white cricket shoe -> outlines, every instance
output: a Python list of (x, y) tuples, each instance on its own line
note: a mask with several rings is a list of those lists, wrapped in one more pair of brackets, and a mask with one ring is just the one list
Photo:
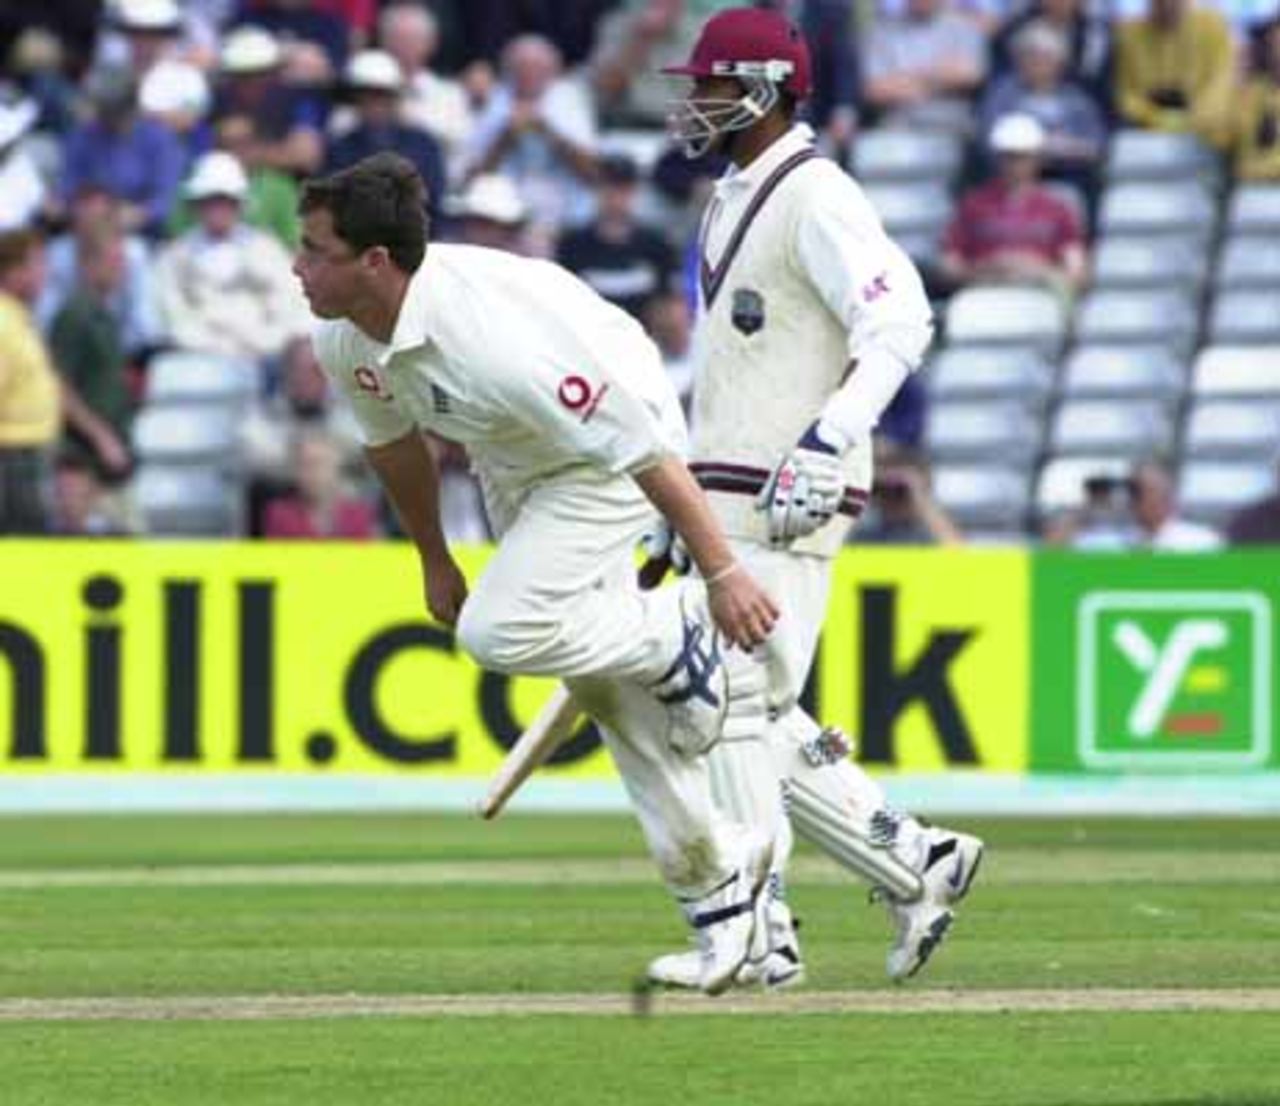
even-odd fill
[(886, 969), (890, 978), (899, 981), (912, 977), (922, 968), (946, 936), (955, 918), (950, 906), (966, 896), (977, 872), (984, 850), (983, 841), (973, 836), (928, 826), (921, 838), (918, 863), (913, 865), (920, 875), (922, 890), (920, 898), (911, 902), (896, 900), (891, 896), (884, 897), (896, 926), (895, 941), (887, 956)]
[(710, 748), (722, 735), (729, 709), (729, 678), (722, 654), (721, 636), (710, 615), (704, 597), (686, 587), (679, 600), (682, 630), (679, 650), (666, 671), (650, 687), (651, 694), (666, 707), (668, 715), (668, 740), (673, 748), (691, 754), (701, 753)]
[[(765, 918), (763, 928), (757, 920), (757, 940), (762, 929), (767, 936), (767, 942), (762, 953), (757, 950), (755, 939), (751, 952), (734, 977), (733, 987), (760, 986), (769, 990), (786, 988), (802, 982), (804, 974), (795, 927), (786, 904), (780, 900), (770, 898), (764, 912)], [(696, 948), (685, 951), (658, 956), (649, 964), (646, 975), (649, 982), (666, 988), (692, 990), (702, 986), (702, 955)]]
[(728, 989), (751, 952), (753, 938), (758, 925), (765, 925), (766, 882), (772, 857), (772, 841), (753, 837), (748, 842), (746, 860), (729, 879), (700, 899), (685, 904), (686, 915), (696, 932), (700, 965), (697, 985), (705, 994), (718, 995)]

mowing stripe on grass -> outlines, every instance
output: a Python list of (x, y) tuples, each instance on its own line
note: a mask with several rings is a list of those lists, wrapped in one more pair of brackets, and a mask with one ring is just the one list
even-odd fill
[[(657, 878), (653, 865), (644, 858), (615, 860), (499, 860), (201, 865), (62, 869), (56, 868), (0, 870), (0, 889), (213, 885), (312, 885), (579, 884), (652, 884)], [(999, 849), (998, 844), (989, 851), (982, 882), (1003, 884), (1130, 883), (1195, 883), (1280, 882), (1280, 853), (1260, 851), (1199, 851), (1190, 857), (1177, 853), (1074, 848), (1061, 850)], [(788, 871), (792, 882), (831, 883), (848, 881), (848, 875), (823, 857), (808, 856), (795, 859)]]
[(1040, 990), (933, 990), (806, 992), (783, 994), (737, 994), (713, 1000), (699, 995), (647, 992), (625, 995), (592, 994), (320, 995), (241, 995), (173, 997), (98, 997), (0, 1000), (0, 1022), (53, 1021), (199, 1021), (292, 1020), (355, 1017), (476, 1017), (550, 1015), (611, 1016), (629, 1015), (862, 1014), (1215, 1011), (1280, 1013), (1280, 989), (1220, 990), (1127, 989)]

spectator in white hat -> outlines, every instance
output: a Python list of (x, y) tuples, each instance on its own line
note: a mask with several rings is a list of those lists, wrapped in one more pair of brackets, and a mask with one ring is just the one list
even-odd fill
[(123, 59), (139, 84), (156, 65), (165, 60), (176, 60), (183, 23), (182, 13), (175, 0), (116, 0), (110, 13), (109, 25), (123, 36)]
[(255, 136), (239, 153), (250, 168), (265, 167), (300, 175), (314, 173), (321, 165), (324, 152), (323, 132), (324, 106), (317, 98), (283, 81), (284, 51), (277, 39), (261, 27), (245, 26), (230, 30), (222, 44), (218, 65), (219, 83), (213, 112), (215, 127), (228, 117), (247, 116), (253, 120)]
[(171, 340), (180, 347), (264, 360), (279, 356), (289, 339), (308, 330), (308, 313), (291, 270), (291, 257), (274, 237), (243, 222), (243, 205), (248, 192), (248, 179), (239, 161), (224, 151), (213, 151), (198, 159), (185, 185), (185, 195), (197, 214), (197, 225), (163, 248), (155, 270), (161, 308)]
[(162, 122), (178, 135), (183, 142), (189, 156), (209, 147), (212, 140), (212, 129), (208, 119), (213, 97), (208, 82), (201, 70), (187, 62), (165, 58), (152, 66), (142, 81), (139, 92), (139, 103), (142, 114)]
[(523, 238), (528, 216), (527, 208), (513, 182), (498, 174), (482, 174), (472, 180), (461, 195), (446, 205), (447, 213), (456, 220), (455, 229), (457, 240), (469, 244), (520, 254), (528, 253), (528, 245)]
[(1045, 145), (1045, 130), (1033, 116), (1013, 113), (998, 120), (992, 129), (989, 142), (999, 164), (994, 179), (965, 193), (945, 233), (941, 264), (944, 275), (957, 285), (988, 282), (1042, 283), (1071, 296), (1085, 280), (1087, 263), (1082, 223), (1074, 207), (1040, 182), (1041, 161)]
[[(249, 115), (230, 115), (220, 119), (212, 130), (212, 146), (234, 156), (244, 167), (248, 181), (248, 191), (243, 204), (244, 219), (247, 224), (270, 233), (291, 253), (297, 249), (300, 237), (300, 221), (298, 211), (299, 186), (293, 175), (266, 166), (253, 164), (251, 155), (260, 138), (256, 119)], [(175, 236), (191, 228), (197, 221), (195, 212), (190, 204), (181, 204), (176, 207), (169, 225), (170, 235)]]
[(358, 121), (355, 127), (331, 145), (326, 158), (326, 171), (331, 172), (347, 167), (374, 153), (392, 151), (405, 157), (415, 166), (427, 185), (428, 203), (433, 217), (438, 213), (446, 183), (444, 159), (439, 144), (427, 131), (402, 122), (401, 107), (404, 79), (400, 66), (389, 53), (379, 50), (364, 50), (353, 55), (344, 73), (344, 87), (354, 103)]

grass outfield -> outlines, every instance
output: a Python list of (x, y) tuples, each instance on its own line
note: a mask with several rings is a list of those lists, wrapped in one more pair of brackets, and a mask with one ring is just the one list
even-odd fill
[(459, 816), (0, 818), (0, 1105), (229, 1104), (592, 1103), (806, 1104), (1087, 1106), (1091, 1103), (1238, 1106), (1280, 1102), (1280, 822), (1260, 820), (1053, 820), (973, 822), (992, 851), (946, 947), (917, 982), (893, 989), (882, 975), (889, 930), (883, 913), (822, 859), (803, 851), (795, 865), (791, 899), (802, 919), (809, 983), (788, 995), (657, 1001), (636, 1017), (629, 986), (650, 956), (684, 941), (683, 925), (654, 878), (629, 818), (509, 817), (492, 826)]

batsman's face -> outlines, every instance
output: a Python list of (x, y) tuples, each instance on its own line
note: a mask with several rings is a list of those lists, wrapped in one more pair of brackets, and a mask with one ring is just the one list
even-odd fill
[(314, 209), (303, 216), (301, 246), (293, 266), (293, 272), (299, 278), (303, 292), (315, 316), (327, 319), (346, 317), (350, 305), (360, 299), (364, 275), (360, 256), (334, 231), (332, 214), (326, 209)]

